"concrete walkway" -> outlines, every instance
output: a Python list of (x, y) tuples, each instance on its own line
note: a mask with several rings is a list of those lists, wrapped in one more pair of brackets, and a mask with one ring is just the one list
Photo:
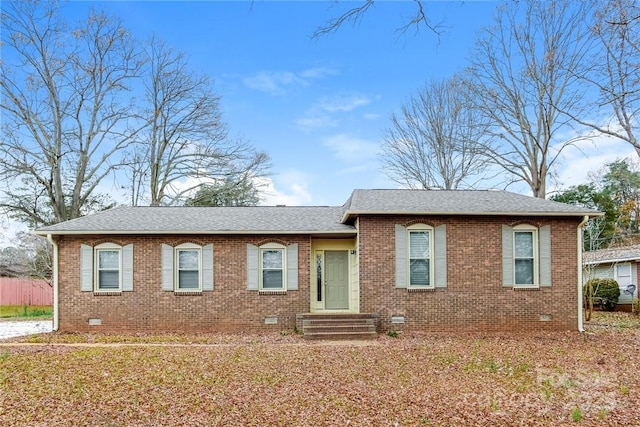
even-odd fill
[(22, 321), (2, 320), (0, 323), (0, 339), (30, 335), (35, 334), (52, 332), (53, 328), (53, 324), (52, 320), (28, 320)]

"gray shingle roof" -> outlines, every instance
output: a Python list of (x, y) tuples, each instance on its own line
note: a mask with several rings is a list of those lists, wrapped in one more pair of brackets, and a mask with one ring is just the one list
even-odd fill
[(569, 216), (598, 215), (598, 212), (574, 206), (502, 191), (464, 190), (447, 191), (443, 190), (354, 190), (349, 200), (341, 207), (121, 207), (50, 226), (37, 229), (36, 234), (135, 234), (186, 234), (190, 233), (225, 234), (273, 234), (278, 233), (291, 234), (295, 233), (314, 234), (355, 234), (355, 228), (347, 222), (357, 214), (416, 214), (439, 215), (486, 215)]
[(199, 233), (222, 234), (253, 233), (258, 234), (281, 233), (355, 233), (355, 227), (340, 222), (343, 211), (343, 207), (118, 207), (106, 211), (38, 229), (36, 234), (86, 234), (94, 232), (101, 234), (131, 233), (149, 233), (153, 234), (168, 233), (186, 234), (192, 232)]
[(594, 264), (618, 262), (637, 260), (640, 260), (640, 245), (630, 245), (630, 246), (611, 248), (593, 251), (583, 252), (583, 263), (590, 264)]
[(539, 216), (545, 215), (560, 216), (581, 216), (585, 215), (596, 216), (598, 212), (585, 208), (504, 191), (490, 190), (390, 190), (354, 190), (350, 199), (345, 205), (345, 220), (355, 215), (368, 213), (387, 214), (413, 214), (417, 213), (455, 215), (516, 215)]

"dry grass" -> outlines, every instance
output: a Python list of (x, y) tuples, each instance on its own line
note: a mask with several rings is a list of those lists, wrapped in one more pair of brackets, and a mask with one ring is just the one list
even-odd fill
[[(340, 345), (309, 343), (294, 335), (192, 337), (184, 336), (102, 336), (52, 334), (40, 337), (41, 344), (0, 346), (0, 425), (48, 425), (153, 426), (161, 425), (282, 426), (335, 425), (369, 426), (552, 425), (640, 425), (640, 353), (640, 322), (637, 317), (616, 313), (598, 315), (584, 333), (556, 333), (519, 336), (489, 336), (469, 335), (452, 337), (404, 334), (398, 339), (383, 336), (368, 345)], [(84, 342), (83, 346), (51, 346), (51, 342)], [(118, 347), (107, 342), (126, 341), (132, 344)]]

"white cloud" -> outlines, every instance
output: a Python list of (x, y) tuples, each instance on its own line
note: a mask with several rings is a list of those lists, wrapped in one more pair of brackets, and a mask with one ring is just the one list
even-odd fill
[[(259, 204), (269, 206), (276, 205), (299, 206), (312, 204), (312, 198), (308, 191), (306, 182), (307, 178), (303, 173), (295, 171), (289, 171), (276, 176), (276, 181), (270, 177), (262, 177), (254, 178), (254, 184), (260, 191), (260, 200)], [(183, 191), (192, 189), (196, 186), (203, 183), (212, 183), (215, 181), (208, 177), (190, 177), (185, 180), (174, 182), (169, 190), (171, 195), (175, 195)], [(186, 196), (192, 194), (196, 190), (186, 192)]]
[(322, 128), (336, 127), (339, 123), (337, 116), (340, 113), (348, 113), (360, 107), (368, 105), (372, 102), (372, 98), (362, 95), (352, 94), (354, 95), (337, 95), (329, 97), (322, 97), (315, 102), (310, 108), (305, 111), (304, 115), (293, 122), (299, 127), (306, 131)]
[(373, 141), (353, 137), (347, 134), (338, 134), (325, 139), (323, 144), (331, 150), (338, 159), (347, 164), (356, 164), (363, 165), (376, 157), (380, 148), (378, 143)]
[(248, 87), (260, 91), (269, 93), (273, 95), (282, 95), (290, 88), (310, 85), (312, 81), (326, 78), (328, 76), (338, 74), (334, 69), (318, 67), (312, 68), (298, 72), (284, 71), (261, 71), (251, 76), (243, 78), (243, 83)]
[(251, 76), (243, 79), (244, 84), (249, 88), (273, 94), (279, 94), (284, 92), (286, 87), (293, 85), (307, 85), (306, 81), (298, 77), (293, 73), (289, 72), (269, 72), (263, 71)]
[(215, 183), (215, 180), (209, 176), (204, 175), (199, 177), (189, 176), (186, 179), (176, 180), (169, 184), (165, 190), (165, 194), (170, 198), (178, 196), (188, 197), (195, 194), (199, 186), (204, 183), (209, 184)]
[(300, 73), (300, 76), (307, 79), (322, 79), (331, 76), (337, 75), (340, 73), (335, 69), (327, 67), (316, 67), (305, 70)]
[(346, 112), (351, 111), (359, 107), (367, 105), (371, 103), (371, 98), (361, 95), (351, 95), (349, 96), (342, 96), (324, 97), (320, 99), (318, 104), (319, 108), (328, 112)]
[(325, 128), (334, 127), (338, 124), (337, 120), (333, 119), (328, 115), (320, 113), (314, 114), (313, 112), (309, 111), (306, 116), (296, 119), (294, 122), (297, 126), (305, 130), (309, 130), (321, 128)]
[(374, 113), (365, 113), (363, 116), (364, 119), (372, 121), (379, 119), (381, 116), (380, 114)]
[(309, 192), (306, 180), (306, 176), (301, 172), (291, 171), (277, 175), (277, 184), (273, 179), (269, 177), (260, 178), (256, 180), (256, 185), (260, 187), (261, 191), (261, 205), (272, 206), (276, 205), (297, 206), (312, 205), (312, 198)]
[(596, 172), (605, 165), (621, 158), (636, 157), (635, 151), (629, 144), (616, 138), (608, 136), (596, 136), (588, 140), (584, 140), (579, 142), (574, 146), (569, 147), (564, 150), (560, 161), (557, 165), (558, 175), (558, 185), (550, 188), (549, 192), (565, 189), (572, 186), (586, 183), (590, 181), (590, 174)]

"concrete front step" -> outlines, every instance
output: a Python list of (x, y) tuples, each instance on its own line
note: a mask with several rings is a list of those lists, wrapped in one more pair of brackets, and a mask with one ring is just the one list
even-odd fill
[(312, 340), (372, 340), (377, 339), (378, 335), (374, 332), (337, 332), (334, 331), (330, 332), (305, 332), (303, 336), (305, 339)]
[(308, 325), (303, 328), (304, 332), (321, 332), (325, 333), (334, 332), (369, 332), (376, 333), (375, 325), (353, 325), (349, 324), (329, 325), (319, 325), (311, 324), (313, 325)]
[(299, 314), (298, 319), (301, 323), (304, 338), (315, 340), (338, 340), (371, 339), (377, 338), (377, 330), (378, 314)]
[(310, 325), (319, 326), (317, 325), (328, 326), (352, 325), (359, 326), (373, 326), (375, 329), (375, 321), (372, 319), (356, 319), (352, 320), (346, 319), (309, 319), (307, 320), (303, 320), (303, 326), (312, 326)]

